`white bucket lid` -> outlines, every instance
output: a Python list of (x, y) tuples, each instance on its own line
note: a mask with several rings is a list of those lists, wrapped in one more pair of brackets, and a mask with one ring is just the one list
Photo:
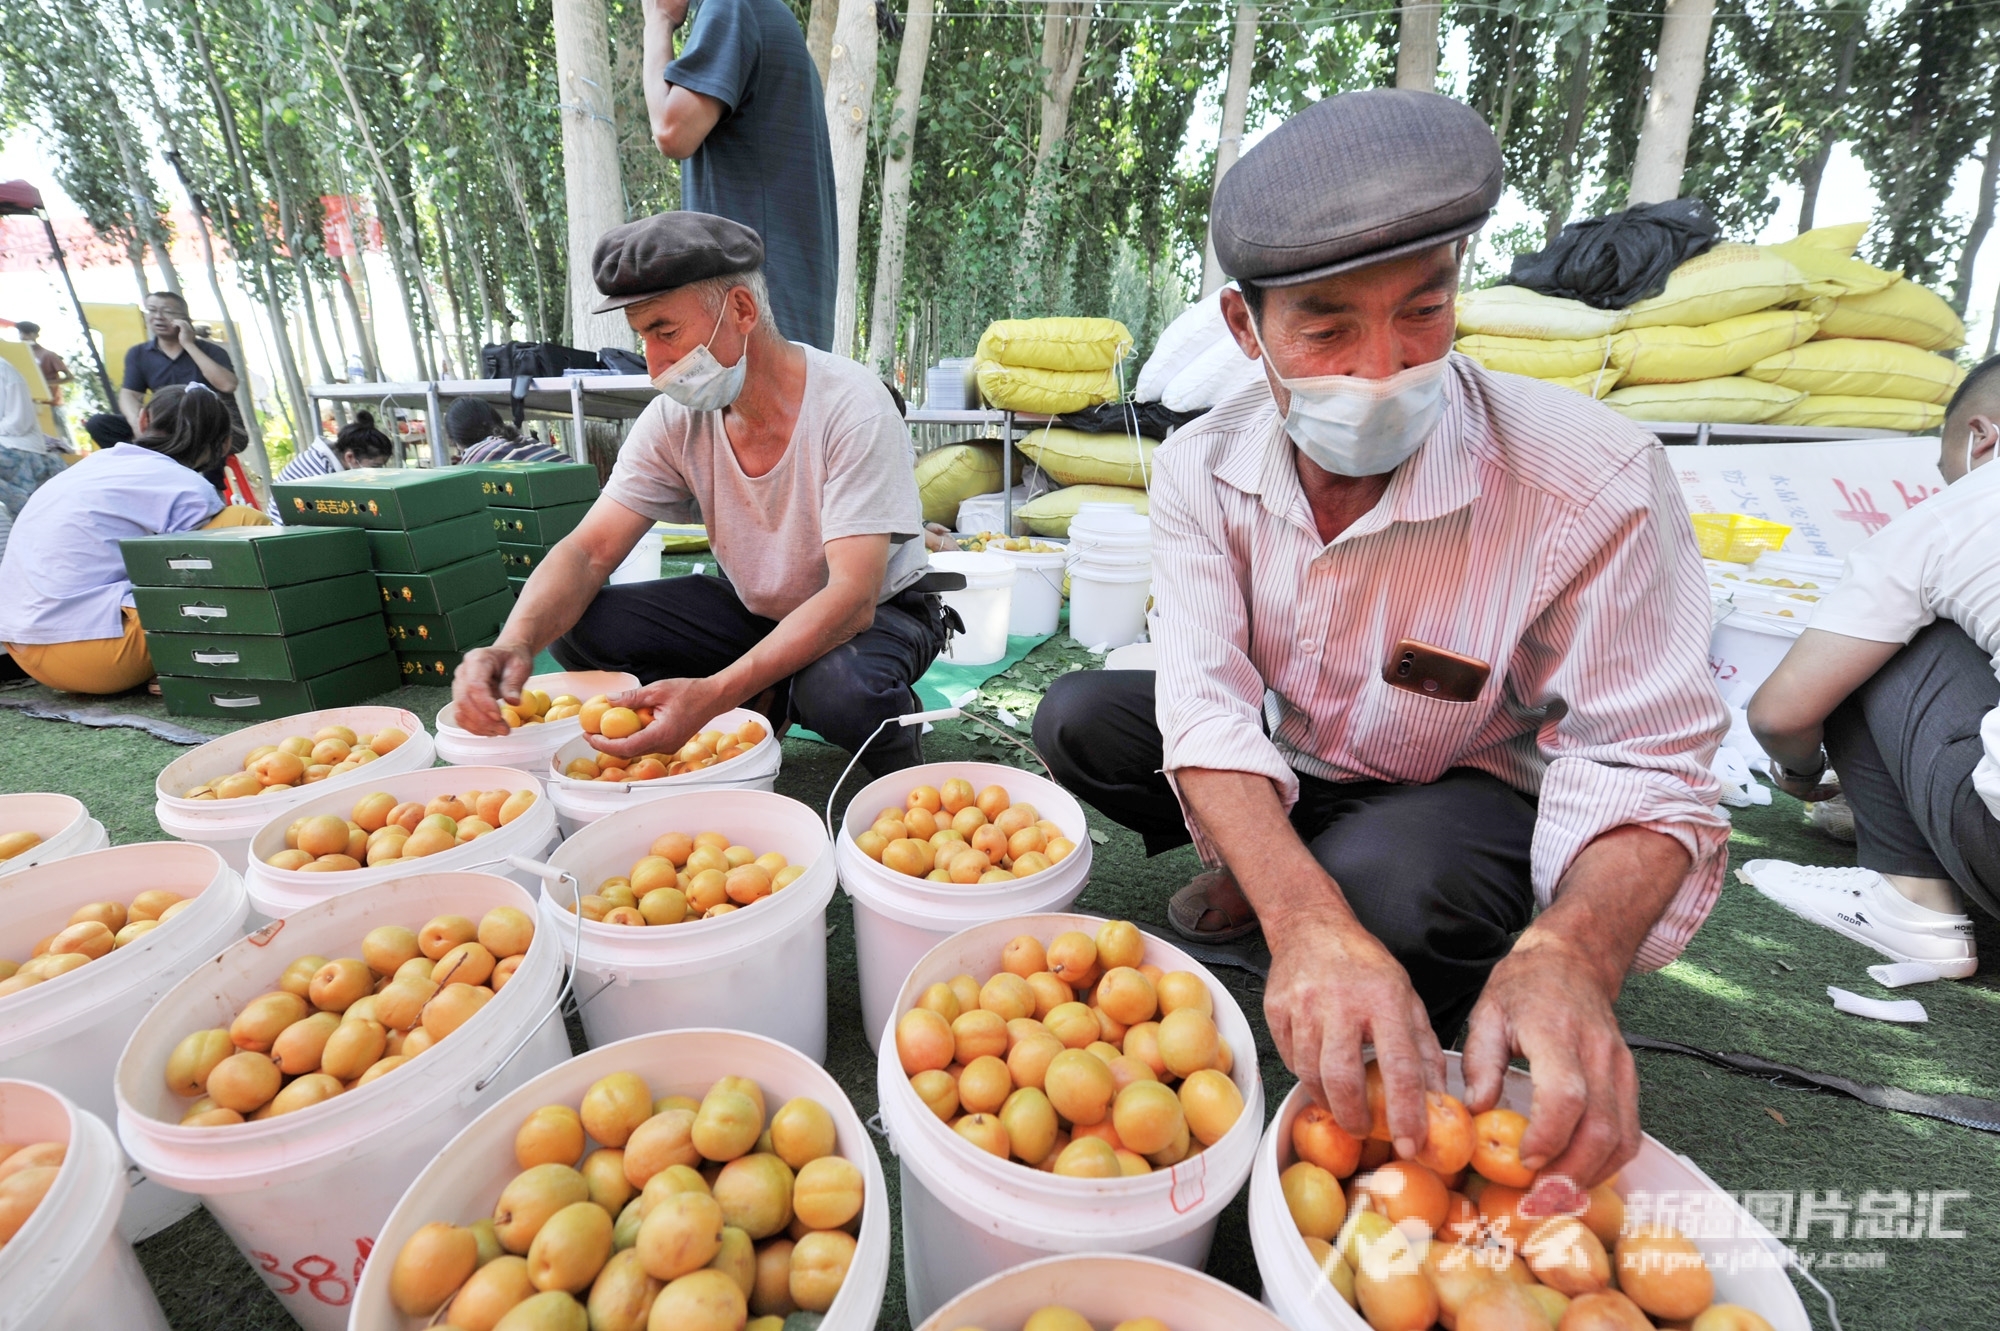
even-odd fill
[(929, 566), (937, 571), (963, 574), (966, 579), (966, 591), (990, 590), (1012, 586), (1015, 576), (1015, 565), (996, 553), (960, 551), (931, 552)]

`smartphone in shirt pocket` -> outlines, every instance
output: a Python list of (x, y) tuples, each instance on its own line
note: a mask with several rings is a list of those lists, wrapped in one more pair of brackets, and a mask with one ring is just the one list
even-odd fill
[(1491, 671), (1488, 663), (1410, 638), (1398, 642), (1383, 669), (1383, 680), (1391, 686), (1422, 696), (1458, 702), (1476, 702)]

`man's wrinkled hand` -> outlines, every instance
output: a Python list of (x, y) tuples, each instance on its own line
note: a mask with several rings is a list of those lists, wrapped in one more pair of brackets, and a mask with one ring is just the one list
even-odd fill
[(618, 740), (599, 735), (587, 737), (597, 750), (627, 758), (649, 753), (675, 754), (716, 715), (728, 709), (728, 704), (719, 702), (708, 680), (680, 678), (659, 681), (610, 697), (611, 706), (633, 709), (651, 708), (653, 720), (636, 733)]
[(500, 709), (502, 701), (517, 702), (533, 668), (533, 655), (523, 649), (495, 645), (471, 650), (465, 654), (454, 675), (453, 696), (457, 725), (471, 733), (492, 737), (505, 736), (510, 730)]

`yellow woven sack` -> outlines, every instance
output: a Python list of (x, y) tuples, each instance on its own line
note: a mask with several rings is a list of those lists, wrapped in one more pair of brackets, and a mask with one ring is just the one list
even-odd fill
[(1760, 360), (1743, 372), (1749, 377), (1817, 395), (1887, 398), (1939, 404), (1946, 402), (1965, 372), (1949, 358), (1902, 343), (1875, 339), (1840, 339), (1815, 340)]
[(1123, 322), (1107, 318), (1053, 317), (1048, 318), (999, 320), (989, 325), (980, 339), (974, 358), (979, 361), (993, 360), (1010, 366), (1074, 372), (1111, 369), (1133, 348), (1134, 340)]
[(1083, 503), (1131, 503), (1141, 516), (1149, 512), (1148, 494), (1142, 489), (1103, 485), (1076, 485), (1045, 494), (1014, 510), (1015, 517), (1025, 523), (1037, 535), (1060, 538), (1068, 537), (1070, 523)]
[(1793, 528), (1788, 525), (1743, 514), (1729, 513), (1699, 513), (1690, 515), (1700, 552), (1704, 559), (1743, 564), (1753, 563), (1761, 554), (1780, 550)]
[(1818, 317), (1800, 310), (1766, 310), (1695, 327), (1667, 326), (1634, 329), (1618, 336), (1634, 343), (1621, 385), (1689, 382), (1737, 375), (1764, 358), (1796, 346), (1810, 338), (1818, 325)]
[(1939, 404), (1882, 397), (1827, 395), (1808, 395), (1770, 420), (1775, 424), (1830, 428), (1868, 428), (1892, 430), (1915, 434), (1936, 431), (1943, 423), (1945, 408)]
[(1610, 387), (1615, 387), (1630, 362), (1632, 343), (1621, 334), (1589, 339), (1541, 339), (1477, 334), (1459, 338), (1455, 348), (1490, 370), (1547, 380), (1603, 375)]
[(1600, 339), (1624, 327), (1624, 311), (1598, 309), (1573, 300), (1555, 298), (1518, 286), (1499, 286), (1460, 294), (1457, 303), (1457, 331), (1462, 335), (1480, 334), (1513, 338), (1542, 339)]
[(1771, 247), (1771, 252), (1782, 255), (1811, 280), (1815, 287), (1835, 296), (1868, 294), (1890, 287), (1901, 277), (1901, 273), (1879, 268), (1831, 249), (1810, 247), (1799, 240)]
[(923, 454), (916, 462), (915, 477), (919, 491), (924, 520), (949, 525), (955, 522), (958, 507), (965, 499), (1000, 491), (1002, 464), (1000, 445), (992, 443), (948, 445)]
[(983, 398), (993, 406), (1005, 410), (1052, 415), (1078, 411), (1117, 398), (1120, 387), (1112, 370), (1064, 371), (1009, 365), (984, 359), (975, 365), (976, 376)]
[(1686, 383), (1627, 386), (1606, 396), (1604, 403), (1634, 421), (1754, 424), (1769, 422), (1805, 394), (1741, 377), (1727, 377)]
[(1855, 338), (1891, 340), (1937, 352), (1962, 346), (1966, 338), (1964, 324), (1942, 297), (1907, 279), (1901, 279), (1879, 292), (1842, 297), (1823, 321), (1817, 335), (1822, 338)]
[(1772, 248), (1783, 249), (1793, 247), (1832, 252), (1844, 257), (1852, 257), (1870, 225), (1869, 221), (1862, 221), (1815, 228), (1802, 233), (1793, 240)]
[(1593, 373), (1574, 376), (1560, 376), (1545, 378), (1540, 381), (1598, 399), (1604, 398), (1617, 387), (1617, 381), (1609, 369), (1601, 373)]
[(1666, 325), (1699, 326), (1785, 304), (1812, 293), (1810, 280), (1789, 260), (1766, 249), (1744, 244), (1724, 243), (1680, 265), (1672, 273), (1662, 294), (1636, 303), (1626, 311), (1625, 329)]
[(1061, 428), (1045, 428), (1030, 432), (1018, 442), (1022, 453), (1037, 464), (1060, 486), (1089, 485), (1143, 486), (1148, 484), (1156, 441), (1127, 435), (1097, 434)]

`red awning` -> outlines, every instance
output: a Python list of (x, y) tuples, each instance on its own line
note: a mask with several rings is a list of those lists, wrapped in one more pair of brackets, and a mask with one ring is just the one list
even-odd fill
[(30, 214), (44, 205), (40, 191), (28, 181), (23, 180), (0, 182), (0, 215)]

